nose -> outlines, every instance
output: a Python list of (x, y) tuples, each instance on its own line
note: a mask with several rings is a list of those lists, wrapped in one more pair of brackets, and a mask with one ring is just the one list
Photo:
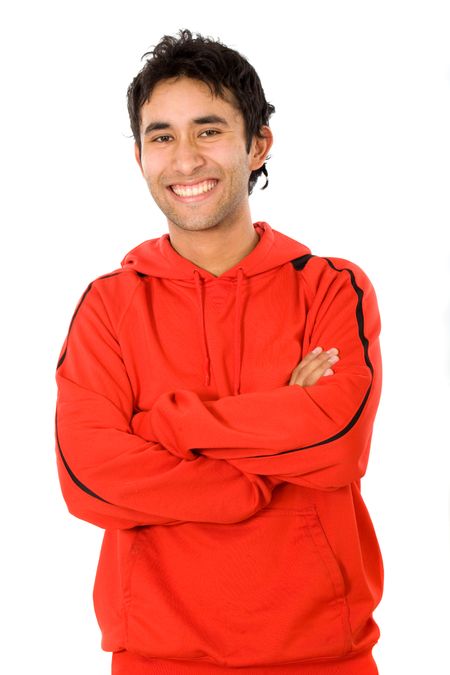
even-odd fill
[(173, 144), (173, 164), (174, 170), (180, 174), (189, 176), (196, 172), (194, 171), (205, 164), (205, 160), (201, 153), (200, 149), (194, 139), (186, 137), (187, 138), (179, 138), (177, 142)]

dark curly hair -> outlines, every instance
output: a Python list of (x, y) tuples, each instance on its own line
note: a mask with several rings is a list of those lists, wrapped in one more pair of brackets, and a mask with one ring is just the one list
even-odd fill
[[(242, 114), (244, 118), (246, 138), (246, 151), (249, 152), (254, 135), (263, 138), (261, 127), (268, 124), (270, 116), (275, 112), (275, 107), (266, 101), (264, 92), (259, 78), (253, 66), (238, 52), (228, 47), (219, 41), (199, 34), (194, 39), (189, 29), (179, 30), (179, 38), (165, 35), (152, 51), (146, 52), (141, 59), (152, 54), (127, 89), (127, 102), (132, 132), (141, 154), (140, 126), (141, 122), (141, 107), (148, 101), (155, 86), (160, 80), (181, 76), (185, 76), (202, 81), (207, 84), (212, 94), (227, 100), (224, 88), (230, 91), (234, 100), (230, 101)], [(252, 171), (249, 178), (248, 192), (249, 196), (261, 172), (266, 176), (266, 182), (262, 189), (268, 186), (268, 174), (265, 162), (259, 169)]]

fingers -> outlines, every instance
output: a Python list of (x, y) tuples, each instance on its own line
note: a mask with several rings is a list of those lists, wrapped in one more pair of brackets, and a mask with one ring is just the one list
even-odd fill
[(317, 347), (316, 350), (311, 351), (304, 357), (297, 367), (300, 369), (308, 367), (310, 363), (315, 361), (316, 367), (318, 363), (322, 363), (329, 359), (333, 355), (338, 355), (338, 349), (334, 347), (324, 352), (322, 347)]
[(339, 360), (338, 349), (334, 347), (326, 351), (319, 347), (306, 355), (294, 370), (290, 378), (289, 384), (296, 384), (302, 386), (310, 386), (316, 383), (321, 376), (328, 376), (333, 374), (333, 370), (329, 367)]

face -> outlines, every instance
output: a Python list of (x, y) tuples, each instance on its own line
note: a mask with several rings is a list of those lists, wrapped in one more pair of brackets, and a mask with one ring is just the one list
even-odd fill
[(202, 230), (222, 224), (231, 225), (248, 214), (248, 184), (250, 173), (264, 164), (269, 145), (267, 141), (260, 142), (255, 136), (250, 151), (246, 152), (245, 128), (243, 115), (230, 102), (214, 96), (204, 82), (185, 77), (160, 81), (154, 88), (150, 98), (141, 109), (141, 157), (135, 144), (136, 158), (154, 200), (172, 224), (186, 230)]

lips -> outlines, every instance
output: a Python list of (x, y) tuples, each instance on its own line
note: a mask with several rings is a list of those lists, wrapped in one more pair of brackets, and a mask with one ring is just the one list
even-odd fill
[(187, 184), (173, 184), (170, 186), (173, 192), (179, 196), (196, 196), (201, 194), (206, 193), (213, 189), (217, 183), (217, 179), (207, 179), (195, 183)]

